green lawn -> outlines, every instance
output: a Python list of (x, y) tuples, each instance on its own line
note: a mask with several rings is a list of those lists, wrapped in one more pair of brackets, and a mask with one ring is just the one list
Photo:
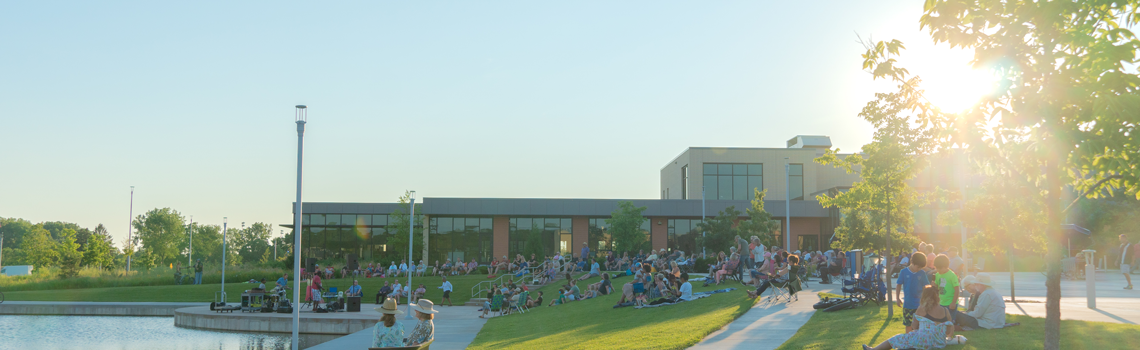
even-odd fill
[[(107, 301), (130, 302), (210, 302), (214, 300), (214, 292), (220, 290), (220, 284), (204, 284), (200, 285), (176, 285), (65, 289), (26, 291), (5, 291), (6, 300), (13, 301)], [(448, 279), (453, 283), (454, 291), (451, 295), (453, 304), (461, 305), (471, 298), (471, 287), (481, 281), (487, 280), (485, 275), (457, 276)], [(423, 282), (427, 290), (427, 298), (439, 304), (442, 291), (436, 287), (442, 284), (441, 278), (436, 276), (413, 277), (413, 287)], [(391, 282), (394, 278), (360, 278), (360, 283), (364, 292), (363, 303), (373, 303), (375, 293), (385, 281)], [(239, 301), (241, 292), (256, 287), (256, 284), (227, 282), (226, 289), (230, 303)], [(351, 283), (351, 279), (333, 279), (324, 281), (324, 287), (336, 287), (344, 291)], [(274, 282), (267, 279), (267, 286), (272, 286)], [(408, 280), (404, 277), (399, 279), (402, 284)]]
[[(619, 293), (552, 307), (542, 306), (527, 313), (491, 318), (484, 326), (468, 349), (478, 350), (487, 349), (683, 349), (695, 344), (709, 334), (735, 319), (753, 305), (753, 300), (747, 299), (745, 291), (739, 283), (730, 283), (720, 286), (738, 288), (733, 292), (717, 294), (691, 302), (657, 308), (635, 309), (631, 307), (612, 309), (620, 298), (620, 287), (632, 277), (625, 277), (612, 281)], [(561, 281), (538, 289), (544, 292), (547, 303), (555, 297)], [(693, 281), (694, 291), (701, 291), (719, 289), (714, 286), (702, 287), (700, 282)], [(595, 283), (598, 278), (579, 283), (580, 288), (585, 289), (586, 283)]]
[[(878, 307), (872, 305), (862, 308), (830, 313), (818, 312), (788, 341), (778, 349), (860, 349), (862, 344), (875, 345), (903, 331), (901, 309), (896, 308), (894, 318), (888, 325), (884, 326), (887, 312), (886, 306)], [(1116, 349), (1129, 346), (1122, 344), (1140, 344), (1140, 326), (1097, 322), (1063, 320), (1061, 328), (1061, 348), (1073, 350), (1090, 349)], [(1044, 319), (1018, 315), (1008, 315), (1007, 323), (1020, 322), (1020, 326), (997, 330), (959, 332), (970, 340), (963, 346), (950, 345), (946, 349), (1000, 349), (1004, 350), (1039, 349), (1043, 347)]]

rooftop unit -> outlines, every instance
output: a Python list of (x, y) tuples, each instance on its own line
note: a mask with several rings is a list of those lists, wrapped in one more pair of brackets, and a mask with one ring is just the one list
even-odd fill
[(800, 148), (823, 149), (830, 149), (832, 145), (829, 136), (805, 135), (798, 135), (787, 141), (787, 148)]

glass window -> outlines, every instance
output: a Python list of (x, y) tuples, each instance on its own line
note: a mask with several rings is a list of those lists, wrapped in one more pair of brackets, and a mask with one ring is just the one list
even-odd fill
[(748, 169), (748, 175), (761, 176), (763, 175), (763, 165), (761, 164), (749, 164), (747, 165)]
[(326, 217), (326, 225), (340, 225), (341, 223), (339, 214), (327, 214)]
[(717, 188), (717, 176), (713, 175), (707, 175), (703, 177), (703, 189), (702, 196), (711, 199), (716, 198)]
[(731, 175), (732, 173), (732, 164), (718, 164), (718, 174), (721, 175)]
[(705, 163), (703, 167), (704, 168), (703, 173), (705, 175), (716, 175), (717, 173), (717, 165), (715, 164), (709, 163)]
[(372, 225), (379, 226), (386, 226), (388, 223), (388, 215), (373, 215), (372, 218)]
[(729, 200), (733, 199), (732, 192), (732, 176), (718, 176), (718, 195), (717, 199), (722, 200)]
[(304, 225), (306, 226), (310, 224), (310, 220), (311, 214), (303, 214), (302, 217), (302, 225)]
[(751, 174), (748, 178), (748, 200), (754, 199), (753, 198), (755, 191), (764, 191), (763, 182), (763, 176), (751, 176)]
[(356, 215), (348, 214), (343, 214), (345, 215), (341, 215), (341, 225), (355, 225), (357, 224), (356, 219)]
[(453, 218), (447, 217), (441, 217), (437, 219), (437, 231), (447, 233), (453, 231), (453, 222), (454, 222)]
[(325, 225), (325, 215), (323, 214), (311, 214), (311, 219), (310, 217), (311, 225)]
[(357, 218), (357, 225), (370, 226), (372, 225), (372, 215), (358, 215)]
[(789, 189), (791, 200), (804, 200), (803, 175), (803, 164), (790, 164), (789, 171)]
[(747, 181), (747, 176), (733, 176), (733, 200), (749, 200), (748, 192)]
[(733, 164), (733, 170), (732, 175), (748, 175), (747, 166), (747, 164)]

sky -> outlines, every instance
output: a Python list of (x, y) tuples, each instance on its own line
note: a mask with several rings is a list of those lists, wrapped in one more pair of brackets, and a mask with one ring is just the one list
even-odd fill
[(380, 1), (321, 3), (297, 2), (7, 2), (0, 6), (0, 122), (0, 217), (72, 222), (91, 228), (103, 223), (120, 245), (126, 239), (133, 185), (133, 215), (168, 206), (202, 224), (291, 223), (296, 179), (295, 104), (309, 105), (304, 154), (304, 201), (393, 202), (406, 190), (416, 190), (419, 197), (588, 198), (659, 198), (659, 170), (688, 147), (779, 147), (796, 135), (828, 135), (843, 152), (853, 152), (871, 140), (873, 129), (856, 115), (866, 102), (893, 87), (861, 70), (862, 39), (900, 39), (908, 46), (899, 62), (930, 85), (942, 87), (935, 103), (955, 104), (979, 73), (969, 68), (971, 53), (934, 44), (918, 24), (923, 1), (746, 1), (408, 2)]

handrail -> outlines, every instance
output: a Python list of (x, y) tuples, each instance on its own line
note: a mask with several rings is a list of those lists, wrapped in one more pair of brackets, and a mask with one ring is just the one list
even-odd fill
[[(502, 279), (508, 276), (507, 275), (503, 275), (498, 278), (493, 280), (487, 281), (482, 281), (478, 283), (472, 287), (472, 298), (474, 298), (480, 293), (484, 291), (489, 291), (491, 285), (502, 284)], [(488, 286), (485, 288), (480, 287), (485, 283), (488, 283)]]

